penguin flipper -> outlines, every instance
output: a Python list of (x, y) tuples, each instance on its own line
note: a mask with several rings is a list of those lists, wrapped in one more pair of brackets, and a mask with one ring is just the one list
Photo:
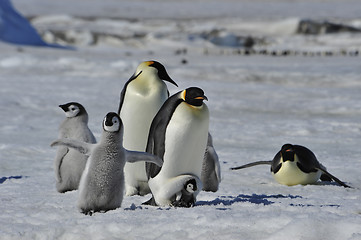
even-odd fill
[(235, 167), (230, 168), (230, 170), (236, 170), (250, 167), (258, 165), (272, 165), (272, 161), (256, 161), (258, 162), (254, 162), (246, 164), (241, 166)]
[(92, 147), (94, 144), (87, 143), (71, 139), (67, 139), (63, 138), (65, 139), (59, 139), (52, 142), (50, 146), (52, 147), (57, 146), (66, 146), (74, 149), (85, 155), (89, 156), (91, 153)]
[(157, 206), (157, 205), (153, 196), (152, 197), (152, 198), (141, 204), (144, 205)]
[(340, 185), (346, 188), (351, 188), (353, 187), (349, 186), (336, 177), (330, 173), (321, 165), (320, 164), (320, 168), (316, 168), (319, 170), (325, 175), (330, 178), (334, 181), (338, 183)]
[(150, 162), (156, 164), (156, 165), (161, 167), (163, 164), (163, 160), (157, 156), (154, 155), (149, 153), (144, 152), (132, 151), (126, 150), (126, 156), (127, 162), (128, 162), (132, 163), (141, 161)]

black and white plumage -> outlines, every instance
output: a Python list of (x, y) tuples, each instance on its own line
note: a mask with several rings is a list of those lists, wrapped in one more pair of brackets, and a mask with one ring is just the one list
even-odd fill
[[(164, 160), (162, 168), (152, 164), (147, 164), (147, 174), (149, 178), (149, 186), (153, 196), (153, 200), (147, 203), (163, 206), (172, 205), (188, 207), (195, 203), (197, 195), (202, 188), (201, 177), (202, 165), (207, 143), (209, 123), (209, 111), (207, 106), (203, 101), (208, 99), (201, 88), (191, 87), (177, 93), (170, 97), (163, 105), (155, 117), (151, 126), (147, 146), (147, 152), (158, 156)], [(195, 190), (190, 194), (192, 197), (186, 195), (179, 197), (180, 194), (190, 180), (196, 183)]]
[(313, 152), (307, 148), (299, 145), (284, 144), (281, 149), (275, 156), (272, 161), (260, 161), (251, 163), (237, 167), (231, 168), (231, 170), (235, 170), (264, 164), (271, 165), (271, 171), (273, 176), (278, 183), (285, 185), (291, 186), (301, 184), (303, 185), (315, 183), (320, 179), (325, 181), (329, 181), (333, 180), (343, 187), (350, 187), (334, 176), (328, 172), (324, 166), (320, 164)]
[[(118, 112), (124, 124), (124, 137), (123, 144), (125, 148), (135, 151), (145, 151), (151, 122), (158, 111), (169, 96), (167, 85), (164, 83), (167, 81), (177, 86), (177, 85), (169, 76), (164, 66), (160, 63), (156, 61), (147, 61), (140, 64), (131, 78), (126, 83), (121, 93)], [(150, 192), (148, 184), (148, 179), (145, 170), (145, 162), (129, 163), (127, 162), (125, 166), (125, 177), (126, 195), (144, 195)]]
[(82, 213), (89, 214), (95, 212), (112, 210), (120, 207), (123, 199), (124, 185), (124, 166), (126, 162), (148, 161), (161, 166), (163, 161), (156, 156), (143, 152), (128, 151), (124, 149), (122, 144), (123, 134), (123, 129), (122, 122), (117, 113), (110, 112), (105, 117), (103, 123), (103, 131), (100, 142), (96, 144), (91, 144), (69, 139), (60, 139), (53, 142), (50, 146), (56, 146), (61, 145), (76, 149), (80, 152), (89, 156), (87, 164), (80, 181), (79, 190), (78, 207)]
[[(60, 146), (57, 151), (56, 157), (54, 162), (54, 166), (56, 181), (56, 187), (57, 191), (62, 193), (64, 192), (78, 189), (78, 187), (82, 173), (85, 167), (88, 157), (85, 155), (65, 146)], [(59, 127), (59, 138), (75, 139), (81, 141), (91, 143), (96, 143), (96, 139), (88, 127), (88, 115), (84, 107), (79, 103), (73, 102), (72, 102), (58, 106), (64, 110), (66, 117)]]

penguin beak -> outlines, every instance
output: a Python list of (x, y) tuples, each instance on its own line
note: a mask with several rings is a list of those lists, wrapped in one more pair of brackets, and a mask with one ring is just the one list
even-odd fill
[(105, 126), (111, 127), (112, 125), (113, 127), (113, 123), (111, 118), (106, 118), (105, 122)]
[(171, 79), (166, 70), (164, 66), (158, 62), (154, 61), (148, 61), (147, 63), (149, 67), (153, 67), (157, 69), (158, 70), (158, 74), (159, 78), (163, 80), (163, 81), (167, 81), (173, 84), (178, 87), (178, 86), (173, 79)]
[(160, 79), (163, 79), (161, 80), (167, 81), (173, 84), (178, 87), (177, 83), (173, 80), (172, 80), (168, 74), (166, 73), (168, 72), (163, 71), (165, 72), (159, 72), (158, 74)]
[(208, 102), (208, 98), (204, 95), (205, 96), (200, 96), (195, 98), (195, 99), (202, 100), (207, 100)]
[(59, 107), (63, 109), (64, 112), (67, 112), (68, 110), (68, 109), (65, 104), (63, 105), (59, 105)]

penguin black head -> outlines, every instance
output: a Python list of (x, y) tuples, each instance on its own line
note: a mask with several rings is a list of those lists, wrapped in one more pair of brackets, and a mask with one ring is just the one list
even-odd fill
[(201, 89), (197, 87), (192, 87), (185, 89), (182, 93), (182, 99), (187, 103), (193, 106), (197, 106), (198, 107), (202, 105), (203, 104), (203, 100), (208, 100), (208, 98), (204, 95), (204, 91)]
[(135, 79), (139, 76), (144, 72), (147, 71), (147, 68), (151, 68), (156, 70), (156, 73), (161, 80), (170, 82), (171, 83), (178, 87), (178, 85), (171, 79), (166, 70), (164, 66), (160, 63), (156, 61), (144, 61), (146, 62), (142, 62), (137, 68), (136, 71), (129, 80), (131, 81)]
[(156, 61), (149, 61), (146, 63), (150, 64), (147, 66), (156, 68), (158, 70), (158, 74), (159, 78), (165, 81), (167, 81), (173, 84), (178, 87), (178, 85), (171, 79), (166, 70), (164, 66), (160, 63)]
[(118, 114), (114, 112), (109, 112), (105, 117), (103, 123), (103, 127), (104, 131), (111, 132), (119, 132), (122, 126), (122, 122)]
[(188, 193), (192, 193), (195, 192), (197, 189), (197, 184), (195, 179), (191, 179), (187, 181), (184, 186), (184, 191), (185, 189)]
[(82, 114), (86, 113), (86, 111), (84, 107), (79, 103), (75, 102), (71, 102), (61, 105), (59, 105), (60, 109), (61, 107), (65, 113), (66, 117), (70, 118), (82, 115)]
[(281, 149), (281, 155), (283, 159), (283, 162), (288, 161), (294, 162), (292, 161), (294, 161), (294, 157), (296, 153), (296, 149), (295, 149), (294, 145), (290, 144), (284, 144)]

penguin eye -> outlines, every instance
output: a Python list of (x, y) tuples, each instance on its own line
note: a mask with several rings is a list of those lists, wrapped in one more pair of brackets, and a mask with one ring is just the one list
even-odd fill
[(79, 107), (72, 105), (69, 107), (69, 110), (73, 111), (73, 112), (79, 109), (77, 108)]
[(70, 105), (68, 108), (68, 111), (65, 112), (65, 115), (70, 118), (73, 117), (77, 116), (80, 111), (79, 107), (78, 107), (74, 105)]

